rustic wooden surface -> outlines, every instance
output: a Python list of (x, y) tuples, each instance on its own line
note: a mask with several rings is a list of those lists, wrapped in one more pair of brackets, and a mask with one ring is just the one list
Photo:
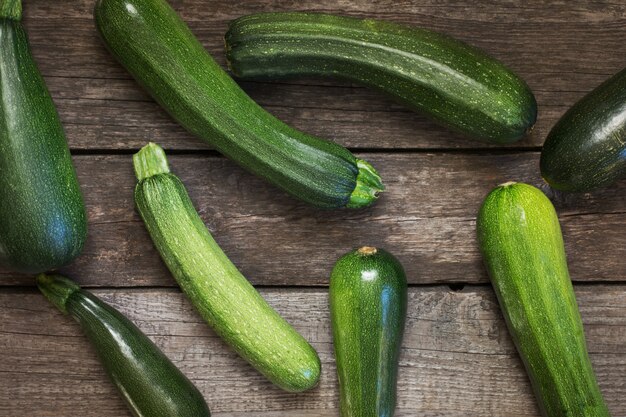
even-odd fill
[[(62, 270), (128, 315), (196, 382), (217, 417), (324, 417), (337, 416), (337, 391), (328, 316), (326, 287), (331, 266), (340, 254), (360, 244), (385, 246), (403, 261), (411, 284), (408, 321), (401, 362), (397, 416), (538, 416), (527, 378), (507, 333), (479, 257), (474, 236), (475, 215), (483, 197), (494, 185), (511, 179), (539, 185), (552, 198), (559, 213), (594, 368), (614, 417), (626, 415), (626, 261), (626, 181), (604, 190), (582, 195), (562, 195), (549, 190), (538, 174), (539, 149), (550, 127), (575, 100), (626, 65), (626, 3), (597, 1), (542, 2), (425, 0), (421, 2), (381, 0), (376, 1), (176, 0), (171, 2), (209, 51), (223, 64), (222, 36), (230, 20), (246, 13), (271, 10), (312, 10), (387, 19), (442, 31), (481, 47), (511, 67), (531, 85), (539, 104), (539, 122), (530, 137), (509, 146), (495, 146), (468, 140), (435, 125), (374, 92), (353, 85), (324, 80), (241, 83), (251, 96), (274, 114), (294, 126), (346, 145), (378, 167), (389, 188), (375, 207), (367, 210), (326, 212), (308, 208), (243, 171), (177, 126), (110, 57), (98, 38), (91, 17), (94, 0), (25, 0), (25, 21), (34, 54), (57, 105), (70, 142), (89, 213), (90, 233), (84, 255)], [(131, 154), (150, 139), (163, 145), (171, 155), (171, 167), (184, 180), (199, 212), (225, 251), (267, 298), (319, 351), (324, 369), (319, 388), (299, 396), (283, 393), (268, 383), (225, 346), (198, 318), (161, 262), (133, 208)], [(0, 272), (0, 416), (129, 416), (76, 325), (49, 306), (33, 287), (32, 277)]]
[[(358, 211), (342, 210), (330, 212), (307, 207), (250, 175), (224, 158), (207, 155), (177, 155), (170, 157), (171, 168), (185, 183), (203, 218), (219, 242), (245, 274), (256, 284), (301, 285), (326, 285), (333, 262), (349, 248), (369, 244), (385, 247), (397, 255), (406, 267), (410, 283), (422, 284), (441, 282), (487, 282), (475, 239), (475, 216), (486, 193), (497, 184), (512, 178), (544, 187), (538, 173), (538, 152), (478, 153), (375, 153), (359, 154), (379, 167), (389, 189), (371, 209)], [(135, 183), (130, 155), (79, 155), (75, 161), (86, 196), (90, 225), (89, 241), (83, 255), (64, 270), (86, 285), (102, 286), (175, 285), (173, 280), (157, 254), (138, 215), (133, 208), (133, 188)], [(610, 281), (623, 279), (626, 268), (626, 245), (615, 245), (620, 239), (624, 241), (624, 225), (626, 181), (614, 187), (591, 194), (555, 196), (567, 244), (572, 276), (575, 281)], [(4, 283), (28, 285), (33, 278), (0, 272)], [(272, 257), (264, 249), (272, 246)]]
[[(535, 416), (537, 412), (523, 368), (509, 337), (491, 288), (487, 286), (470, 286), (457, 293), (444, 286), (411, 287), (405, 336), (400, 361), (398, 396), (398, 416)], [(288, 394), (273, 386), (235, 354), (210, 330), (178, 291), (162, 288), (135, 290), (98, 290), (93, 292), (124, 312), (170, 356), (204, 393), (216, 416), (259, 416), (270, 410), (272, 416), (336, 416), (337, 393), (326, 289), (265, 289), (261, 291), (268, 301), (309, 340), (319, 353), (323, 368), (323, 376), (319, 387), (305, 394)], [(98, 364), (96, 356), (75, 323), (41, 300), (41, 296), (33, 291), (12, 291), (0, 293), (0, 306), (5, 316), (0, 328), (4, 337), (0, 341), (2, 352), (0, 391), (12, 400), (0, 402), (0, 413), (20, 411), (20, 415), (79, 417), (126, 415), (124, 406)], [(592, 360), (608, 404), (616, 417), (626, 415), (624, 374), (626, 369), (626, 285), (585, 285), (578, 288), (577, 294), (584, 320)]]

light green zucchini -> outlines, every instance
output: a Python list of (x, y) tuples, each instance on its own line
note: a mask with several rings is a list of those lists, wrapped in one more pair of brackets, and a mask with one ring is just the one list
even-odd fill
[(296, 392), (310, 389), (317, 384), (320, 374), (320, 362), (316, 352), (303, 337), (294, 330), (262, 297), (230, 261), (215, 241), (198, 215), (181, 181), (170, 172), (164, 152), (158, 145), (150, 143), (133, 156), (138, 183), (135, 190), (135, 200), (138, 210), (157, 249), (181, 288), (208, 324), (247, 361), (276, 385), (288, 391)]
[(543, 416), (548, 417), (608, 417), (609, 413), (598, 386), (587, 351), (583, 327), (568, 270), (561, 231), (556, 212), (550, 201), (539, 189), (523, 183), (506, 183), (494, 189), (486, 198), (480, 210), (477, 221), (478, 239), (486, 266), (512, 338), (524, 363)]

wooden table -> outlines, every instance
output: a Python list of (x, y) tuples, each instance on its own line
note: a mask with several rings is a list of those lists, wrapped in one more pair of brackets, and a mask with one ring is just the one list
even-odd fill
[[(509, 337), (477, 251), (475, 239), (475, 214), (487, 191), (506, 180), (524, 181), (542, 187), (553, 200), (559, 213), (593, 364), (613, 417), (626, 414), (626, 181), (591, 194), (561, 195), (550, 192), (539, 177), (538, 160), (542, 140), (560, 115), (586, 92), (626, 65), (626, 5), (616, 1), (518, 2), (430, 0), (412, 1), (364, 1), (177, 0), (172, 2), (210, 52), (223, 65), (222, 37), (230, 20), (243, 14), (271, 10), (311, 10), (380, 18), (422, 26), (447, 33), (485, 49), (527, 79), (539, 102), (539, 121), (531, 136), (513, 145), (496, 147), (465, 139), (438, 126), (371, 91), (349, 84), (319, 80), (241, 84), (254, 99), (281, 119), (298, 128), (346, 145), (378, 166), (389, 189), (373, 209), (326, 212), (309, 208), (243, 171), (177, 126), (129, 77), (101, 45), (91, 19), (93, 0), (26, 0), (25, 21), (35, 55), (63, 119), (89, 212), (89, 239), (83, 255), (63, 271), (132, 318), (200, 388), (216, 417), (316, 417), (337, 416), (338, 396), (329, 324), (327, 285), (331, 267), (340, 254), (362, 244), (379, 245), (396, 254), (405, 265), (410, 283), (409, 313), (401, 358), (397, 416), (534, 416), (539, 415), (524, 370)], [(320, 387), (303, 394), (288, 394), (274, 387), (223, 344), (195, 313), (160, 260), (134, 208), (131, 154), (151, 139), (167, 148), (173, 170), (183, 179), (205, 223), (231, 258), (269, 301), (316, 347), (324, 364)], [(56, 311), (34, 288), (32, 278), (1, 271), (0, 276), (0, 416), (103, 417), (129, 415), (76, 324)]]

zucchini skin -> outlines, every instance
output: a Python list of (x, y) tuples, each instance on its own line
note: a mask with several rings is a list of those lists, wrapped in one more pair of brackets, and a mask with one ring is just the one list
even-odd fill
[(145, 334), (128, 319), (118, 311), (92, 294), (83, 290), (67, 278), (60, 276), (50, 276), (41, 274), (37, 278), (38, 285), (43, 294), (62, 312), (71, 316), (77, 321), (95, 349), (107, 373), (118, 389), (134, 416), (139, 417), (209, 417), (210, 413), (207, 405), (200, 392)]
[(329, 294), (331, 318), (340, 391), (340, 408), (342, 417), (392, 417), (396, 404), (396, 388), (398, 363), (407, 309), (407, 283), (403, 267), (395, 257), (384, 250), (364, 246), (345, 255), (338, 260), (331, 273)]
[(478, 239), (483, 258), (512, 338), (524, 363), (542, 414), (547, 417), (604, 417), (610, 415), (600, 391), (588, 356), (582, 323), (568, 271), (562, 236), (557, 215), (549, 199), (538, 189), (523, 183), (506, 183), (494, 189), (486, 198), (480, 210), (477, 221)]
[(588, 191), (608, 185), (626, 176), (626, 68), (593, 90), (572, 106), (561, 118), (549, 133), (543, 147), (540, 164), (542, 176), (551, 187), (562, 191), (581, 192)]
[(370, 19), (361, 19), (318, 13), (291, 12), (250, 14), (232, 21), (225, 37), (227, 58), (231, 71), (238, 77), (246, 79), (270, 79), (305, 76), (336, 77), (377, 89), (417, 112), (425, 114), (440, 124), (474, 138), (499, 144), (510, 143), (522, 138), (534, 125), (537, 115), (537, 103), (527, 84), (501, 63), (480, 50), (448, 36), (423, 29)]
[(316, 352), (303, 337), (292, 328), (262, 297), (230, 261), (215, 241), (197, 213), (181, 181), (169, 171), (163, 150), (154, 144), (149, 144), (134, 156), (135, 167), (139, 181), (135, 190), (135, 199), (138, 210), (154, 243), (162, 258), (181, 288), (204, 319), (223, 339), (254, 367), (276, 385), (287, 391), (298, 392), (313, 388), (319, 380), (321, 364)]
[(211, 57), (172, 8), (163, 0), (98, 0), (95, 7), (95, 20), (102, 39), (112, 54), (165, 110), (182, 126), (246, 169), (311, 205), (323, 208), (360, 207), (368, 205), (376, 200), (378, 192), (384, 188), (376, 171), (368, 164), (356, 159), (348, 150), (336, 144), (300, 132), (286, 125), (256, 104)]
[(85, 209), (79, 185), (61, 123), (47, 88), (31, 54), (26, 33), (21, 23), (21, 2), (0, 0), (0, 265), (14, 271), (26, 273), (38, 273), (65, 265), (80, 254), (84, 245), (87, 230)]

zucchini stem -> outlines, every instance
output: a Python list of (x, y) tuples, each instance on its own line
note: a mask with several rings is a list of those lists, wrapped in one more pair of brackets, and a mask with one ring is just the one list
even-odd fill
[(360, 208), (369, 206), (378, 198), (378, 194), (385, 189), (380, 176), (371, 164), (361, 159), (357, 159), (356, 162), (359, 170), (356, 181), (356, 186), (350, 197), (350, 199), (346, 207), (351, 208)]
[(49, 301), (65, 314), (67, 314), (66, 305), (67, 301), (73, 293), (81, 290), (79, 286), (69, 279), (59, 275), (53, 275), (39, 274), (35, 279), (40, 290)]
[(3, 19), (13, 20), (17, 21), (21, 21), (22, 15), (22, 4), (21, 0), (0, 0), (0, 18)]
[(140, 151), (133, 155), (133, 163), (136, 176), (139, 181), (156, 175), (168, 173), (170, 172), (166, 156), (164, 150), (158, 145), (156, 143), (150, 142), (141, 149)]
[(366, 246), (360, 247), (357, 251), (358, 254), (364, 256), (368, 256), (375, 255), (378, 251), (376, 247)]

